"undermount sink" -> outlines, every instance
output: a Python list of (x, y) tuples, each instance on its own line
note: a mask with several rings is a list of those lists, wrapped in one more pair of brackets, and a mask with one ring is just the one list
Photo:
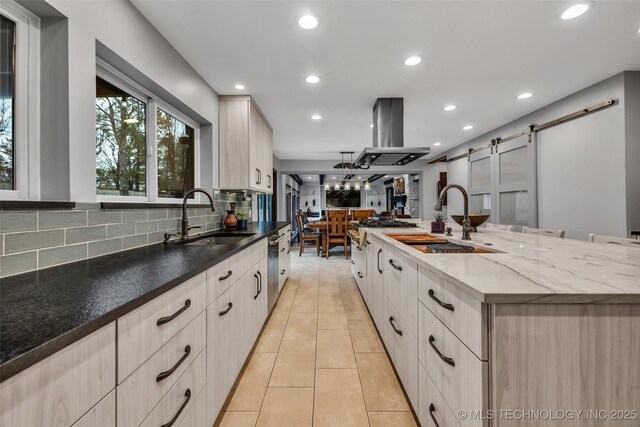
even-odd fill
[(182, 242), (177, 242), (186, 245), (204, 246), (223, 245), (231, 245), (254, 235), (256, 233), (220, 232), (216, 232), (200, 236), (196, 236), (194, 240), (189, 240)]
[(404, 235), (386, 235), (389, 237), (407, 245), (423, 253), (432, 254), (455, 254), (488, 253), (498, 253), (499, 251), (492, 250), (450, 241), (442, 237), (436, 236), (429, 234), (406, 234)]

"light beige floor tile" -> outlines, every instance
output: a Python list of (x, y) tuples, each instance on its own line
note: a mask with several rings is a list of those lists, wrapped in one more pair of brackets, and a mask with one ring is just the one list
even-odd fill
[(357, 365), (368, 410), (376, 412), (389, 411), (410, 411), (409, 407), (386, 353), (356, 353)]
[(318, 306), (318, 329), (348, 329), (348, 325), (345, 310), (342, 305), (337, 305), (333, 306)]
[(369, 412), (370, 427), (418, 427), (411, 412)]
[(348, 330), (318, 330), (317, 352), (316, 365), (317, 368), (357, 368), (350, 336)]
[(309, 313), (316, 312), (318, 308), (318, 292), (317, 288), (299, 288), (296, 294), (293, 304), (292, 308), (292, 312), (299, 313)]
[(269, 387), (314, 387), (314, 382), (316, 351), (316, 341), (284, 340), (281, 344), (276, 360), (272, 375), (269, 383)]
[(288, 320), (293, 302), (293, 296), (289, 299), (284, 299), (280, 297), (271, 315), (271, 320), (284, 320), (284, 321)]
[[(281, 329), (279, 328), (272, 328), (266, 327), (263, 331), (256, 346), (255, 351), (257, 353), (277, 353), (279, 349), (280, 344), (284, 331), (284, 324)], [(286, 321), (276, 321), (281, 323), (286, 324)]]
[(356, 369), (317, 369), (316, 374), (316, 382), (314, 405), (314, 427), (336, 427), (361, 426), (365, 427), (369, 425), (361, 387)]
[(258, 427), (301, 427), (312, 426), (313, 414), (313, 400), (314, 390), (311, 388), (268, 388), (257, 424)]
[(354, 320), (348, 322), (353, 346), (355, 352), (384, 352), (384, 348), (376, 330), (374, 326), (370, 320)]
[(369, 314), (363, 302), (350, 299), (343, 298), (346, 316), (348, 320), (366, 320), (370, 318)]
[(319, 299), (318, 306), (343, 306), (341, 291), (339, 286), (328, 286), (324, 287), (319, 287)]
[(257, 421), (259, 412), (225, 412), (224, 416), (220, 422), (219, 427), (254, 427)]
[(317, 318), (317, 312), (311, 313), (291, 313), (283, 337), (284, 340), (316, 340)]
[(227, 408), (228, 411), (256, 411), (260, 410), (261, 405), (276, 358), (276, 353), (254, 353), (242, 376), (240, 381)]

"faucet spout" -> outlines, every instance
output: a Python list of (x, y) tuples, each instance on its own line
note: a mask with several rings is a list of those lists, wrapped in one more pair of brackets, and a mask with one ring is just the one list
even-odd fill
[(464, 201), (464, 213), (462, 227), (462, 240), (471, 240), (470, 234), (472, 229), (470, 225), (468, 209), (468, 205), (469, 199), (467, 191), (461, 186), (457, 184), (449, 184), (443, 188), (439, 195), (439, 199), (435, 208), (436, 210), (441, 211), (444, 198), (449, 190), (453, 188), (458, 189), (462, 193)]
[(213, 198), (209, 192), (204, 189), (200, 188), (195, 188), (186, 192), (183, 198), (182, 214), (181, 227), (181, 239), (186, 239), (188, 236), (188, 232), (190, 228), (188, 224), (187, 205), (187, 201), (189, 196), (197, 192), (200, 192), (206, 195), (209, 200), (212, 212), (215, 212)]

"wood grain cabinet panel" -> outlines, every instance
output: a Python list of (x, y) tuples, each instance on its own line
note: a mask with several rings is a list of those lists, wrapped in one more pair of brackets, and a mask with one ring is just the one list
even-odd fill
[(384, 322), (383, 303), (384, 305), (384, 272), (387, 267), (383, 264), (386, 257), (386, 249), (376, 238), (371, 238), (371, 243), (367, 251), (368, 260), (367, 261), (367, 282), (369, 286), (369, 301), (366, 301), (367, 305), (376, 325), (382, 334), (382, 326)]
[(427, 373), (426, 369), (420, 363), (419, 368), (419, 393), (420, 399), (418, 411), (418, 417), (422, 427), (461, 427), (457, 418), (451, 410), (440, 393)]
[[(190, 323), (146, 361), (117, 387), (118, 395), (118, 425), (128, 425), (135, 426), (139, 425), (203, 350), (206, 344), (206, 313), (202, 312), (199, 316)], [(158, 380), (159, 374), (169, 372), (175, 367), (174, 371), (168, 374), (163, 375), (164, 379)]]
[[(511, 409), (584, 410), (579, 423), (575, 420), (554, 421), (552, 425), (567, 426), (640, 426), (640, 414), (634, 419), (627, 411), (640, 409), (640, 305), (612, 304), (496, 304), (492, 311), (492, 338), (491, 359), (494, 367), (492, 371), (492, 409), (507, 410)], [(498, 419), (493, 426), (526, 426), (541, 425), (540, 421), (522, 422)], [(596, 417), (588, 410), (602, 410), (607, 415), (606, 419)], [(614, 415), (621, 418), (627, 416), (627, 420), (613, 419)]]
[[(168, 423), (175, 418), (174, 426), (179, 426), (184, 421), (187, 415), (193, 407), (199, 395), (206, 392), (206, 352), (201, 352), (175, 384), (171, 387), (159, 403), (140, 425), (140, 427), (157, 427)], [(124, 424), (125, 427), (134, 426), (129, 424)], [(122, 427), (119, 422), (118, 427)]]
[(401, 312), (406, 321), (410, 330), (416, 335), (418, 331), (418, 317), (417, 313), (418, 293), (417, 289), (418, 283), (418, 273), (417, 262), (407, 255), (400, 253), (400, 251), (387, 245), (386, 256), (384, 263), (385, 272), (384, 283), (384, 292), (396, 309)]
[(418, 298), (433, 314), (482, 360), (488, 360), (488, 337), (487, 306), (464, 291), (459, 287), (429, 268), (420, 265), (418, 276)]
[[(418, 348), (420, 361), (453, 412), (464, 411), (468, 413), (472, 411), (486, 411), (488, 407), (488, 363), (480, 360), (448, 329), (420, 302), (420, 327)], [(471, 417), (460, 421), (461, 426), (484, 426), (489, 425), (481, 420), (476, 420)]]
[[(202, 273), (118, 319), (118, 381), (119, 385), (126, 378), (146, 360), (206, 308), (206, 274)], [(158, 326), (158, 320), (171, 316), (179, 312), (175, 318)]]
[(116, 391), (114, 389), (105, 397), (99, 402), (71, 427), (116, 427)]
[(0, 427), (31, 427), (36, 426), (59, 427), (69, 427), (88, 411), (115, 387), (116, 363), (115, 357), (116, 347), (115, 322), (110, 324), (56, 353), (24, 371), (8, 379), (0, 384)]

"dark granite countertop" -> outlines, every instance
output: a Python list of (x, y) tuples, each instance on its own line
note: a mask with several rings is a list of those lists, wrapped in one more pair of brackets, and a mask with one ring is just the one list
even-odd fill
[(289, 224), (288, 222), (250, 223), (249, 229), (240, 231), (257, 233), (233, 245), (215, 246), (172, 245), (157, 244), (1, 279), (0, 288), (0, 382), (5, 380), (91, 333), (189, 279)]

